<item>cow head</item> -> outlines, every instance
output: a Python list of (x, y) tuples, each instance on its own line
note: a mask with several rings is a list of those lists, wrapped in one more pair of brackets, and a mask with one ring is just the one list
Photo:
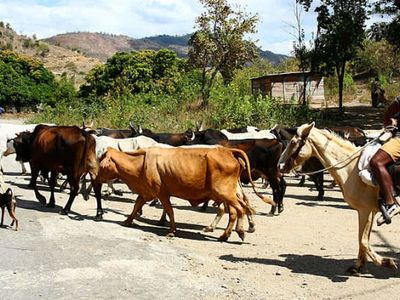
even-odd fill
[(103, 182), (111, 180), (117, 178), (118, 172), (118, 171), (114, 162), (112, 159), (112, 155), (115, 150), (116, 152), (116, 150), (110, 147), (108, 147), (106, 152), (104, 153), (100, 159), (99, 168), (97, 178), (99, 181)]
[(33, 133), (26, 131), (26, 132), (22, 132), (18, 134), (17, 133), (17, 137), (13, 139), (13, 145), (15, 149), (16, 155), (16, 159), (17, 161), (28, 162), (31, 158), (31, 146)]
[(283, 172), (286, 173), (301, 166), (304, 162), (310, 158), (312, 154), (312, 148), (308, 138), (311, 131), (315, 124), (313, 121), (311, 124), (305, 124), (299, 127), (296, 135), (294, 135), (290, 142), (281, 156), (279, 163), (284, 165), (282, 169)]

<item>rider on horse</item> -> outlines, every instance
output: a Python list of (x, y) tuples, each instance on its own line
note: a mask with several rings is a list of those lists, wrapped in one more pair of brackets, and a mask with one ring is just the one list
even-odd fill
[(380, 193), (383, 198), (384, 202), (380, 203), (380, 209), (383, 215), (377, 219), (378, 226), (384, 223), (389, 224), (391, 223), (391, 218), (400, 212), (400, 208), (395, 199), (394, 187), (392, 178), (387, 169), (387, 167), (396, 162), (400, 157), (400, 96), (398, 96), (392, 104), (387, 109), (384, 115), (384, 119), (383, 123), (384, 127), (393, 126), (394, 130), (393, 137), (380, 148), (372, 158), (370, 162), (370, 166), (373, 174), (380, 187)]

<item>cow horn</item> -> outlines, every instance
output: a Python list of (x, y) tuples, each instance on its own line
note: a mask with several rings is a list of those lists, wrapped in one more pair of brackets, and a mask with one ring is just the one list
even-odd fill
[(276, 124), (271, 128), (271, 132), (272, 130), (276, 130), (277, 129), (279, 125), (277, 124)]
[(144, 133), (143, 132), (143, 130), (141, 126), (142, 125), (139, 125), (138, 132), (140, 134)]
[(192, 132), (192, 137), (191, 135), (190, 141), (193, 141), (195, 138), (195, 134), (196, 133)]
[(92, 120), (89, 126), (88, 124), (86, 127), (89, 128), (93, 128), (94, 124), (94, 121)]
[(136, 132), (137, 131), (132, 123), (132, 121), (130, 121), (129, 123), (129, 127), (132, 128), (130, 129)]

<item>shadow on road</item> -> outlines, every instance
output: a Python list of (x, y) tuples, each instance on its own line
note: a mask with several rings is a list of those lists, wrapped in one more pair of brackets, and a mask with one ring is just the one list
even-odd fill
[[(285, 268), (296, 274), (307, 274), (326, 278), (334, 282), (344, 282), (349, 279), (349, 275), (346, 275), (346, 271), (354, 262), (354, 260), (348, 259), (337, 259), (327, 256), (324, 257), (312, 255), (282, 254), (279, 256), (285, 259), (282, 260), (264, 258), (238, 257), (231, 254), (220, 256), (221, 261), (222, 260), (233, 262), (247, 262), (259, 264), (273, 265)], [(400, 278), (400, 274), (398, 270), (394, 270), (376, 266), (368, 262), (366, 270), (358, 276), (366, 278), (384, 279), (395, 278)]]

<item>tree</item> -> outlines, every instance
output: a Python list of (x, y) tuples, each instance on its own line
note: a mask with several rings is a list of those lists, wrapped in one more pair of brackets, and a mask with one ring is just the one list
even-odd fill
[(54, 104), (57, 100), (55, 95), (57, 90), (57, 84), (53, 74), (43, 66), (43, 64), (36, 59), (15, 53), (11, 51), (3, 50), (5, 51), (0, 51), (0, 105), (14, 105), (19, 111), (22, 106), (30, 106), (41, 103)]
[(119, 95), (126, 93), (136, 94), (142, 92), (164, 92), (169, 93), (173, 92), (180, 77), (183, 66), (182, 60), (177, 57), (175, 52), (166, 49), (162, 49), (157, 52), (149, 50), (139, 52), (133, 51), (128, 53), (124, 52), (117, 53), (108, 60), (106, 64), (97, 66), (89, 72), (86, 78), (87, 83), (81, 86), (80, 95), (86, 97), (90, 95), (97, 96), (103, 96), (108, 94)]
[(311, 63), (310, 61), (311, 55), (311, 50), (307, 48), (305, 41), (305, 34), (304, 30), (302, 26), (302, 9), (300, 5), (295, 1), (294, 7), (294, 11), (295, 23), (293, 24), (288, 24), (293, 32), (291, 33), (295, 40), (293, 43), (293, 51), (298, 63), (298, 67), (303, 74), (303, 78), (302, 95), (301, 97), (303, 106), (307, 104), (306, 94), (307, 86), (307, 79), (306, 72), (310, 67)]
[(392, 17), (391, 21), (383, 22), (379, 22), (374, 24), (371, 31), (373, 35), (373, 37), (377, 40), (384, 38), (394, 45), (398, 48), (400, 48), (400, 0), (379, 0), (374, 3), (373, 12), (379, 15)]
[[(318, 27), (312, 59), (312, 67), (314, 71), (318, 71), (331, 76), (335, 71), (338, 78), (339, 104), (341, 110), (343, 106), (343, 82), (345, 73), (346, 63), (353, 59), (356, 55), (358, 50), (362, 45), (365, 35), (365, 22), (367, 18), (367, 0), (320, 0), (315, 10), (317, 14)], [(313, 0), (298, 0), (305, 8), (308, 11)]]
[(235, 70), (242, 68), (246, 63), (251, 61), (258, 56), (257, 48), (253, 41), (244, 39), (246, 35), (256, 32), (256, 24), (258, 20), (258, 16), (245, 13), (239, 9), (235, 11), (227, 2), (227, 0), (200, 0), (206, 10), (196, 20), (197, 31), (194, 33), (189, 41), (189, 66), (201, 69), (202, 75), (201, 91), (202, 97), (202, 106), (207, 106), (211, 88), (218, 73), (221, 74), (225, 84), (231, 83)]

